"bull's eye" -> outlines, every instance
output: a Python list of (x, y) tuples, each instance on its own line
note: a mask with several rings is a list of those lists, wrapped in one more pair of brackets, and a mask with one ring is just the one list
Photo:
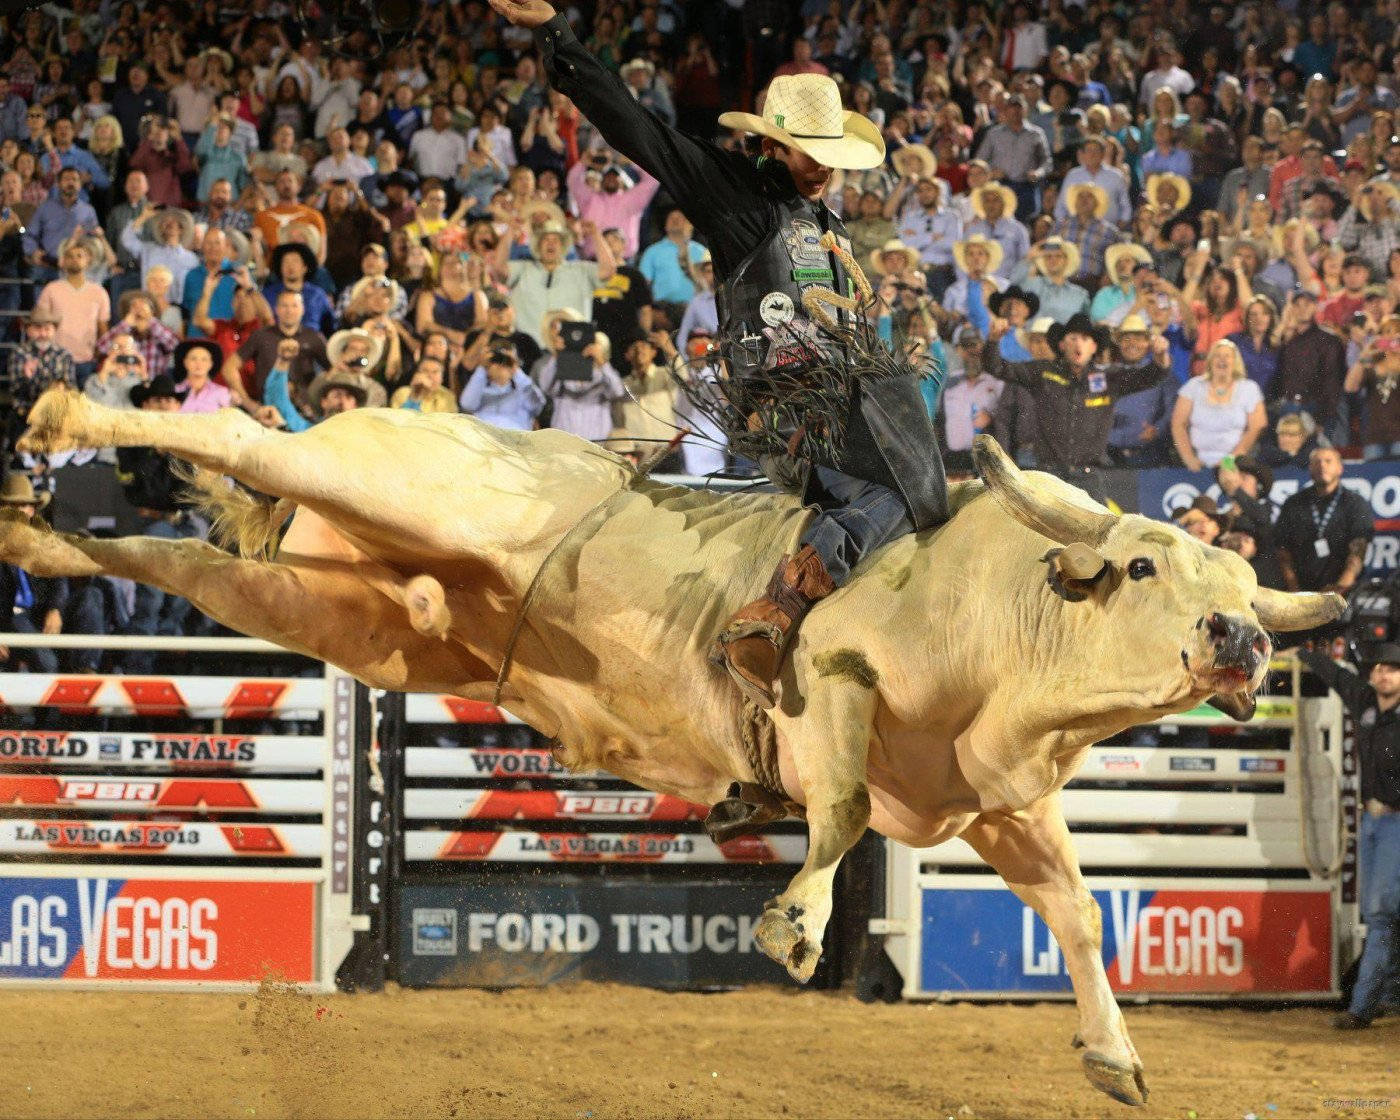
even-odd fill
[(1139, 557), (1130, 560), (1127, 569), (1129, 577), (1134, 580), (1141, 580), (1157, 575), (1155, 563), (1152, 559), (1145, 557)]

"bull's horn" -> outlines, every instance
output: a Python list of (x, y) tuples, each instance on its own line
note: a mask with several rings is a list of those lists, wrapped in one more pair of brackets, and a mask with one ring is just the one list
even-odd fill
[(1283, 632), (1309, 629), (1332, 622), (1342, 614), (1346, 604), (1341, 596), (1333, 592), (1287, 592), (1261, 587), (1255, 593), (1253, 605), (1261, 623), (1268, 630)]
[(979, 473), (991, 492), (1007, 512), (1020, 523), (1062, 545), (1078, 542), (1097, 547), (1115, 523), (1115, 515), (1096, 512), (1034, 488), (993, 437), (979, 434), (974, 441), (973, 458)]

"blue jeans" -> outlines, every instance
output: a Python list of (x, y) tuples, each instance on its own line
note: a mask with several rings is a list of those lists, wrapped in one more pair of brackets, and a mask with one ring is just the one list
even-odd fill
[(801, 539), (802, 545), (811, 545), (821, 558), (835, 585), (841, 587), (861, 558), (882, 545), (913, 530), (903, 499), (898, 493), (880, 484), (859, 479), (825, 467), (815, 467), (816, 479), (835, 502), (821, 509)]
[(1378, 1006), (1392, 987), (1395, 974), (1400, 965), (1400, 813), (1381, 815), (1363, 813), (1358, 846), (1358, 868), (1360, 880), (1360, 915), (1367, 928), (1366, 940), (1350, 1005), (1351, 1012), (1359, 1018), (1368, 1021), (1376, 1016)]
[[(128, 629), (130, 634), (145, 636), (177, 636), (183, 634), (185, 621), (193, 605), (188, 600), (147, 584), (137, 583), (135, 591), (133, 612)], [(145, 527), (143, 535), (172, 540), (199, 537), (199, 527), (190, 517), (184, 517), (178, 525), (162, 520), (152, 521)], [(153, 672), (156, 653), (150, 650), (129, 651), (124, 661), (127, 674), (142, 675)]]
[(1400, 458), (1400, 440), (1392, 443), (1368, 443), (1363, 446), (1363, 458), (1368, 461), (1380, 459), (1391, 459)]
[(1017, 220), (1028, 223), (1039, 212), (1041, 204), (1041, 189), (1038, 183), (1024, 182), (1008, 182), (1007, 184), (1015, 195), (1017, 200), (1016, 212), (1014, 216)]
[[(22, 663), (25, 670), (44, 674), (58, 673), (58, 651), (49, 648), (15, 648), (10, 651), (10, 663), (13, 669)], [(30, 613), (13, 614), (8, 632), (19, 634), (41, 634), (41, 625), (36, 623)], [(0, 636), (0, 645), (4, 639)]]

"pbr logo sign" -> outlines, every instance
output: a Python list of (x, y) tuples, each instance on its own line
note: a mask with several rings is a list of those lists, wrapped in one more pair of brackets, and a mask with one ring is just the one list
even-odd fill
[[(1331, 896), (1325, 891), (1266, 890), (1238, 885), (1199, 889), (1103, 888), (1092, 892), (1103, 914), (1103, 960), (1114, 991), (1160, 994), (1271, 992), (1328, 992), (1331, 988)], [(1072, 990), (1061, 950), (1040, 918), (1005, 888), (936, 888), (923, 891), (922, 986), (927, 991), (1019, 992)]]
[(310, 883), (146, 880), (93, 877), (54, 878), (0, 879), (0, 979), (256, 982), (271, 970), (292, 980), (309, 981), (314, 978), (314, 885)]

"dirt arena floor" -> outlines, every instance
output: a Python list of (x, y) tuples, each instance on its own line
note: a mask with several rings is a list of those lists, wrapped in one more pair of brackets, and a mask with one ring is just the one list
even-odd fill
[(761, 989), (715, 995), (671, 994), (611, 985), (584, 985), (504, 992), (395, 990), (376, 995), (305, 996), (267, 985), (256, 995), (0, 992), (0, 1117), (378, 1118), (411, 1117), (606, 1120), (610, 1118), (806, 1117), (917, 1118), (1159, 1117), (1181, 1120), (1400, 1116), (1400, 1021), (1383, 1021), (1370, 1031), (1341, 1036), (1327, 1030), (1324, 1010), (1303, 1008), (1272, 1012), (1161, 1005), (1128, 1008), (1128, 1024), (1146, 1064), (1152, 1097), (1146, 1109), (1126, 1109), (1090, 1089), (1069, 1046), (1075, 1015), (1070, 1005), (864, 1005), (845, 995)]

